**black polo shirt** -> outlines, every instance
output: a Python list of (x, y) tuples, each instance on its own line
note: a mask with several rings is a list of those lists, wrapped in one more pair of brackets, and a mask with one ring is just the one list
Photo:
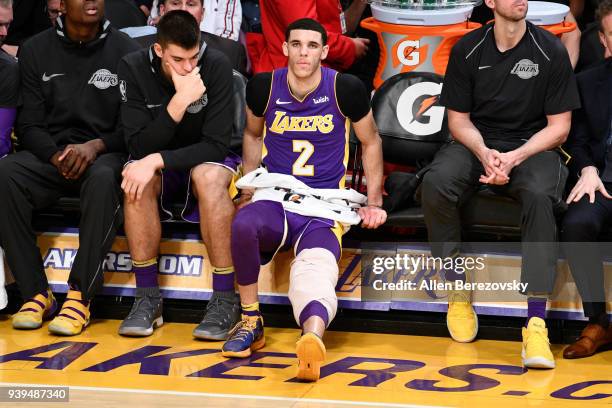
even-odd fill
[(495, 43), (493, 23), (484, 26), (466, 35), (453, 47), (448, 65), (441, 95), (440, 103), (450, 109), (461, 112), (469, 112), (472, 121), (482, 134), (485, 141), (494, 140), (515, 141), (528, 139), (547, 125), (546, 115), (552, 115), (570, 111), (581, 106), (574, 75), (566, 49), (556, 37), (548, 32), (527, 22), (527, 31), (515, 47), (504, 52), (500, 52)]

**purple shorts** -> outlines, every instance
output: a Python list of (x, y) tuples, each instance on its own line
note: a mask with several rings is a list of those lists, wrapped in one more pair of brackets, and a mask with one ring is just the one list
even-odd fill
[[(181, 218), (187, 222), (196, 223), (200, 223), (199, 210), (196, 199), (191, 190), (191, 170), (164, 170), (162, 173), (162, 189), (159, 203), (160, 217), (162, 221), (169, 221), (173, 218), (173, 214), (170, 210), (173, 203), (182, 203)], [(238, 176), (238, 170), (241, 163), (241, 157), (231, 151), (222, 162), (206, 162), (202, 164), (213, 164), (221, 166), (229, 170), (234, 176)]]
[[(263, 200), (252, 203), (245, 207), (237, 214), (242, 220), (246, 219), (252, 221), (254, 225), (262, 225), (266, 226), (256, 234), (261, 241), (260, 252), (260, 264), (264, 265), (270, 262), (276, 253), (293, 249), (296, 255), (302, 250), (309, 248), (322, 248), (327, 249), (339, 259), (341, 248), (341, 242), (342, 228), (334, 221), (326, 218), (306, 216), (284, 210), (281, 203), (267, 200)], [(237, 246), (240, 245), (240, 238), (236, 237)]]
[(339, 260), (341, 255), (341, 237), (343, 230), (339, 223), (329, 219), (305, 216), (285, 211), (281, 203), (267, 200), (261, 200), (247, 205), (237, 212), (232, 224), (231, 249), (237, 280), (240, 285), (249, 285), (257, 282), (261, 265), (269, 263), (278, 252), (293, 249), (296, 255), (307, 249), (321, 248), (328, 250)]

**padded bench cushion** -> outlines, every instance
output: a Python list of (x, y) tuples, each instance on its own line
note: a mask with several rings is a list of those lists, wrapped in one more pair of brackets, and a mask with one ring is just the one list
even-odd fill
[[(504, 230), (508, 228), (516, 231), (520, 231), (520, 205), (513, 199), (492, 193), (488, 190), (484, 189), (475, 194), (473, 198), (464, 205), (461, 211), (463, 224), (475, 227), (484, 227), (488, 229), (493, 229), (500, 227)], [(387, 221), (387, 225), (404, 227), (423, 226), (425, 225), (423, 213), (421, 207), (412, 207), (389, 214)]]

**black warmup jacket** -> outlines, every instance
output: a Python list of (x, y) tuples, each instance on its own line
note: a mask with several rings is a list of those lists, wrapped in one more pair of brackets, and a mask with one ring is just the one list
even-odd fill
[(119, 119), (119, 111), (121, 98), (117, 73), (117, 66), (120, 59), (129, 52), (139, 49), (139, 45), (128, 36), (111, 27), (108, 21), (102, 21), (99, 34), (94, 40), (84, 43), (70, 40), (66, 34), (64, 21), (61, 17), (57, 22), (57, 27), (46, 30), (27, 40), (20, 49), (19, 54), (23, 107), (18, 119), (20, 149), (30, 151), (43, 161), (47, 161), (67, 144), (79, 144), (98, 138), (102, 139), (108, 152), (126, 151)]
[(174, 122), (167, 110), (167, 106), (176, 91), (171, 81), (166, 78), (161, 68), (160, 60), (151, 48), (132, 53), (123, 58), (117, 68), (123, 97), (121, 111), (123, 128), (129, 152), (132, 158), (140, 159), (150, 154), (158, 152), (162, 155), (165, 169), (178, 170), (187, 170), (204, 162), (221, 162), (226, 157), (231, 138), (234, 114), (232, 68), (226, 56), (219, 51), (211, 48), (202, 43), (198, 64), (200, 68), (200, 74), (206, 90), (202, 97), (190, 105), (179, 123)]

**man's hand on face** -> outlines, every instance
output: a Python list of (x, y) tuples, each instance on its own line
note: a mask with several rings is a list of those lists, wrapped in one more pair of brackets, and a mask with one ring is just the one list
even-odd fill
[(171, 74), (171, 78), (175, 88), (177, 96), (178, 96), (187, 103), (191, 103), (198, 100), (205, 93), (206, 89), (204, 85), (199, 72), (200, 68), (199, 66), (193, 69), (190, 73), (183, 75), (178, 74), (170, 64), (166, 64)]

